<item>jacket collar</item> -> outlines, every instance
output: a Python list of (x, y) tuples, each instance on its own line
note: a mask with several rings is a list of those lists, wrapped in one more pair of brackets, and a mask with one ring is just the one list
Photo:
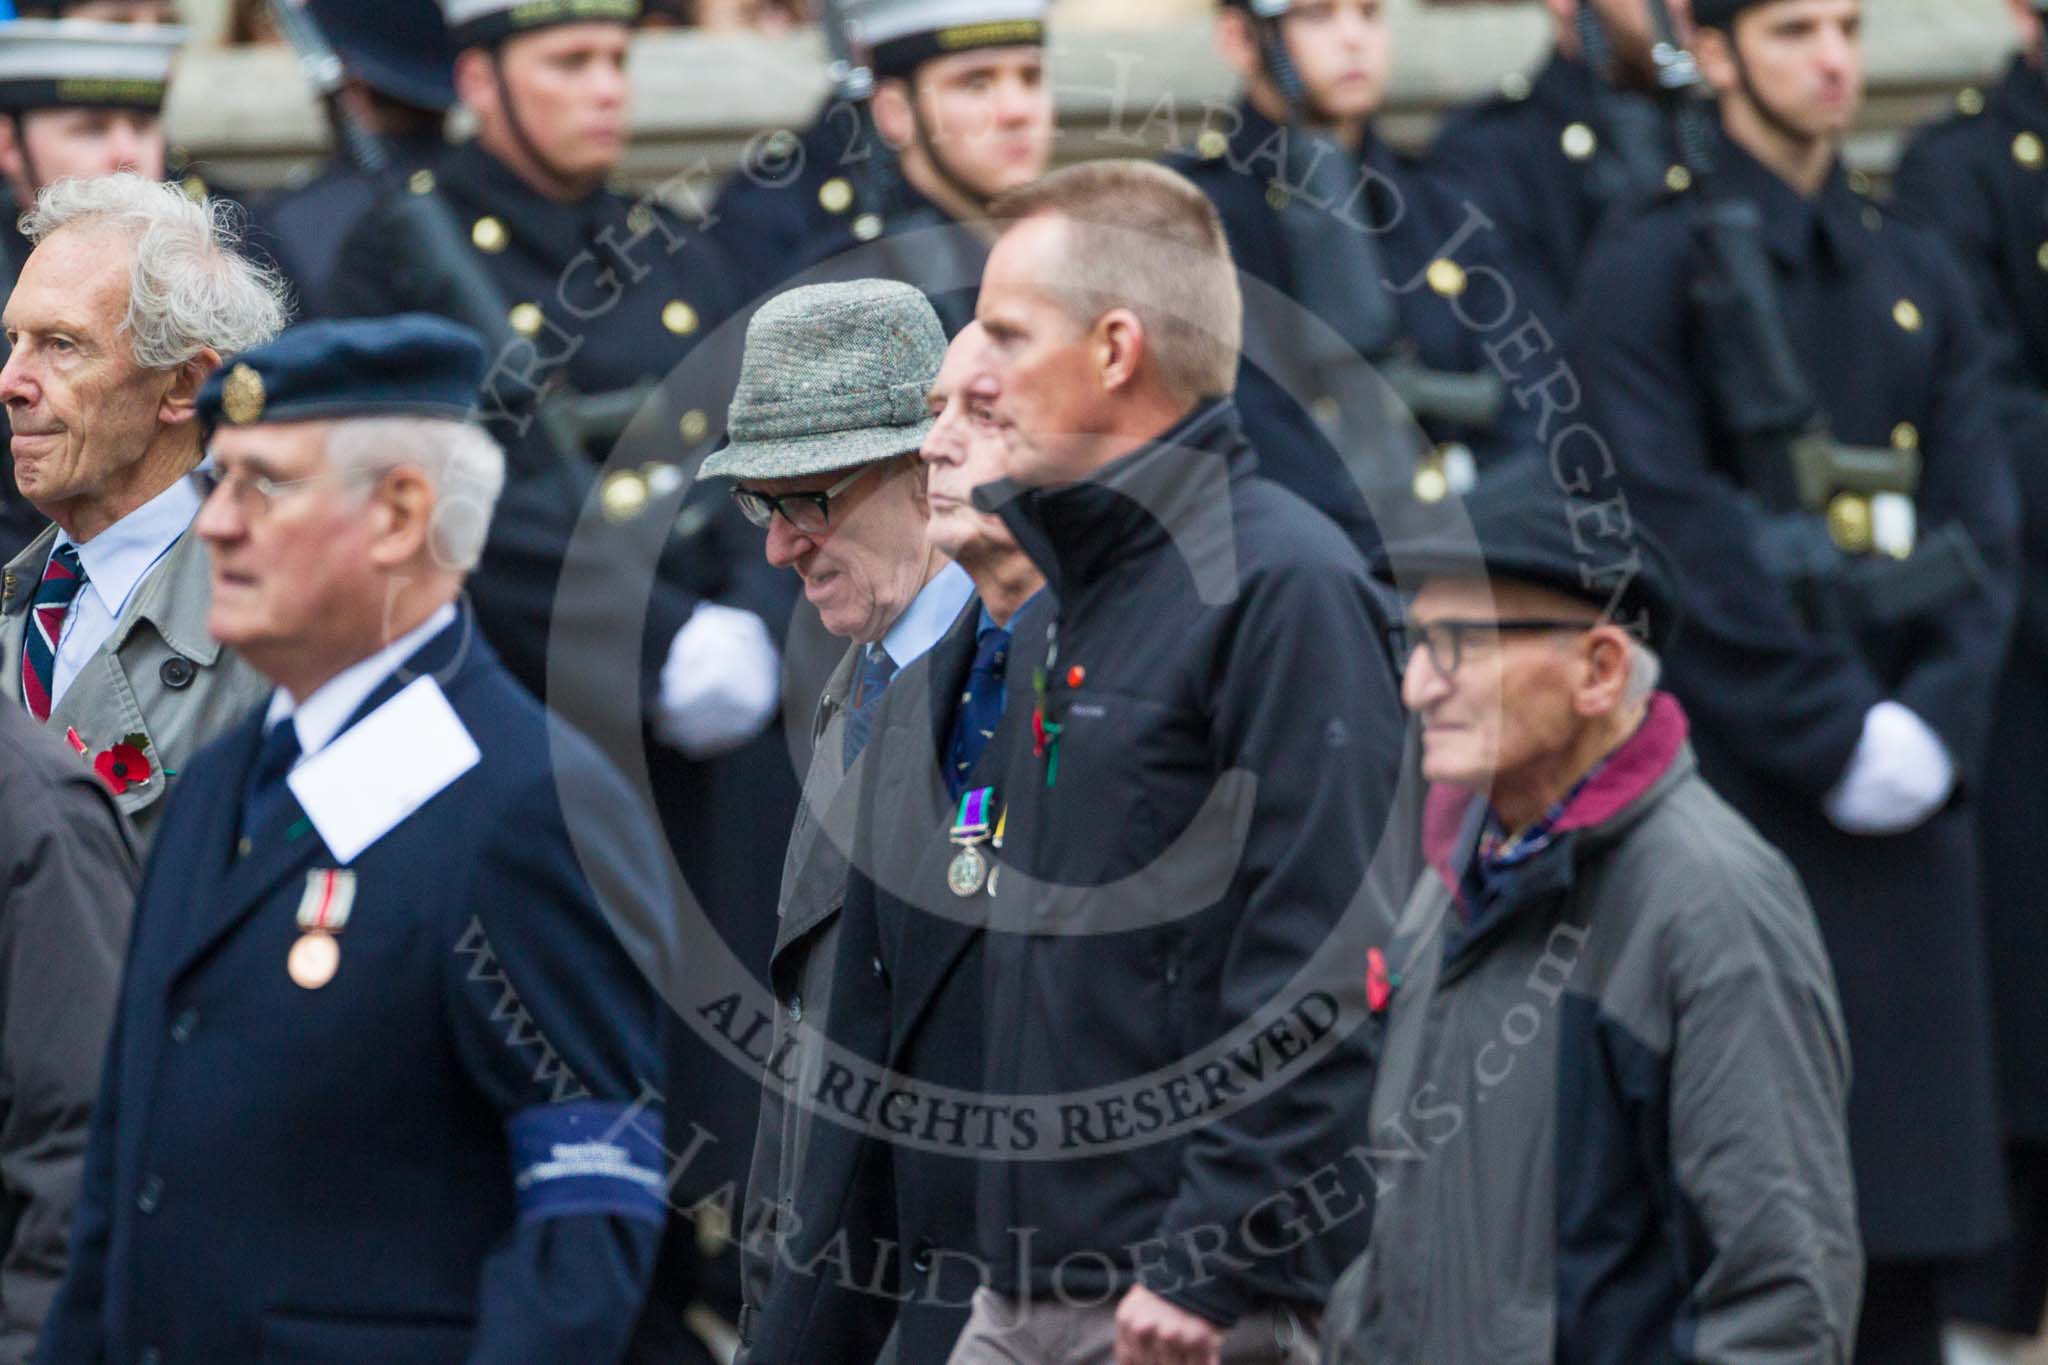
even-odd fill
[[(262, 740), (266, 710), (258, 706), (220, 741), (223, 757), (198, 850), (199, 865), (210, 875), (222, 871), (218, 896), (194, 912), (191, 935), (173, 973), (185, 971), (268, 897), (278, 884), (319, 857), (331, 858), (317, 834), (308, 831), (293, 839), (283, 830), (272, 830), (242, 859), (235, 849), (242, 794)], [(362, 702), (348, 722), (349, 727), (369, 715), (418, 675), (436, 676), (458, 711), (460, 695), (484, 668), (495, 666), (495, 656), (477, 628), (473, 614), (465, 605), (456, 620), (426, 642)], [(302, 818), (293, 802), (279, 818), (290, 826)]]
[[(199, 664), (211, 667), (218, 659), (222, 648), (205, 629), (210, 606), (210, 562), (205, 546), (188, 528), (131, 594), (103, 649), (116, 653), (140, 623), (147, 621), (173, 650)], [(32, 602), (44, 568), (60, 531), (53, 523), (6, 566), (7, 591), (0, 595), (0, 614), (10, 617), (23, 613)]]
[(1852, 190), (1839, 158), (1831, 167), (1819, 193), (1810, 199), (1798, 192), (1723, 133), (1718, 139), (1715, 153), (1718, 197), (1749, 199), (1760, 213), (1765, 246), (1780, 263), (1796, 268), (1815, 261), (1823, 245), (1842, 268), (1852, 270), (1860, 266), (1870, 251), (1870, 229), (1864, 222), (1865, 201)]
[(2021, 55), (2016, 55), (2003, 78), (1991, 93), (1990, 103), (2006, 121), (2018, 127), (2039, 132), (2048, 132), (2048, 73), (2034, 67)]
[(1586, 63), (1554, 50), (1529, 88), (1529, 99), (1560, 122), (1592, 121), (1598, 113), (1597, 93), (1594, 87), (1597, 77)]
[[(1234, 109), (1239, 123), (1229, 142), (1229, 164), (1241, 173), (1258, 172), (1261, 179), (1292, 183), (1295, 177), (1288, 172), (1290, 142), (1304, 136), (1330, 141), (1329, 135), (1313, 128), (1304, 130), (1270, 119), (1247, 98), (1242, 98)], [(1377, 136), (1374, 126), (1367, 125), (1360, 147), (1350, 156), (1355, 165), (1381, 173), (1366, 183), (1371, 205), (1363, 211), (1352, 209), (1370, 223), (1394, 222), (1401, 215), (1397, 193), (1381, 182), (1381, 177), (1397, 177), (1406, 171), (1400, 156)]]
[[(1553, 825), (1555, 834), (1582, 833), (1570, 845), (1583, 851), (1609, 842), (1645, 813), (1674, 781), (1692, 769), (1687, 754), (1689, 720), (1677, 699), (1667, 692), (1654, 693), (1644, 720), (1633, 735), (1606, 757), (1598, 773), (1577, 792)], [(1455, 891), (1484, 821), (1477, 818), (1480, 798), (1467, 790), (1439, 785), (1431, 787), (1426, 800), (1422, 837), (1426, 860)]]
[(1180, 547), (1203, 601), (1225, 601), (1237, 580), (1230, 486), (1256, 472), (1256, 460), (1244, 435), (1234, 400), (1225, 398), (1200, 406), (1173, 428), (1078, 483), (1028, 489), (1008, 479), (976, 488), (973, 501), (984, 511), (999, 514), (1023, 550), (1041, 570), (1054, 597), (1064, 603), (1130, 559), (1150, 554), (1171, 539)]
[(526, 244), (545, 261), (566, 262), (587, 250), (607, 219), (610, 196), (602, 187), (574, 203), (561, 203), (538, 194), (509, 167), (472, 141), (455, 149), (449, 175), (469, 179), (481, 196), (480, 208), (501, 217), (513, 240)]

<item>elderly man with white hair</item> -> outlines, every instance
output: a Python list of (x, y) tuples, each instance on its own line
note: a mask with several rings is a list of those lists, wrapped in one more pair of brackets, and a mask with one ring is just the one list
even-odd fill
[(204, 455), (196, 400), (223, 357), (262, 344), (282, 330), (287, 312), (276, 278), (239, 253), (223, 204), (193, 202), (179, 188), (127, 174), (59, 182), (43, 190), (23, 226), (35, 248), (0, 316), (11, 351), (0, 374), (16, 482), (25, 497), (54, 522), (0, 574), (0, 689), (70, 744), (100, 775), (147, 844), (161, 816), (164, 796), (192, 755), (262, 695), (262, 680), (207, 634), (207, 567), (203, 546), (188, 532), (200, 502), (184, 479)]
[(503, 452), (467, 419), (486, 361), (481, 341), (452, 322), (418, 316), (304, 325), (232, 363), (200, 400), (215, 437), (196, 528), (212, 555), (212, 629), (276, 685), (269, 699), (191, 764), (144, 878), (115, 1031), (88, 1148), (72, 1266), (36, 1356), (47, 1365), (173, 1361), (616, 1362), (641, 1309), (665, 1220), (659, 999), (647, 975), (667, 964), (665, 847), (614, 768), (516, 684), (457, 600), (482, 547), (504, 478)]

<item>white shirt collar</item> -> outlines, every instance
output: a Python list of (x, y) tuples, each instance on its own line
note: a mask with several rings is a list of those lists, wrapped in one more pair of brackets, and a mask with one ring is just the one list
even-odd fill
[(972, 579), (960, 565), (951, 561), (921, 590), (882, 639), (881, 644), (898, 669), (903, 668), (934, 646), (952, 625), (975, 591)]
[(295, 704), (284, 688), (274, 689), (263, 726), (266, 732), (288, 717), (296, 726), (303, 756), (310, 757), (331, 742), (370, 695), (408, 657), (456, 619), (455, 606), (445, 603), (427, 621), (372, 655), (342, 671), (320, 687), (302, 703)]
[(60, 530), (56, 544), (75, 544), (87, 578), (86, 590), (95, 594), (110, 619), (118, 619), (132, 593), (156, 563), (190, 527), (200, 508), (200, 497), (183, 477), (87, 542), (77, 542)]

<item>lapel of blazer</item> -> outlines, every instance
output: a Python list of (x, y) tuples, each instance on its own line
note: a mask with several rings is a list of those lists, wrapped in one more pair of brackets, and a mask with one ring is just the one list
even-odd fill
[(847, 868), (844, 851), (851, 839), (853, 802), (845, 800), (848, 775), (841, 762), (846, 704), (856, 671), (860, 646), (850, 647), (828, 678), (812, 724), (813, 752), (787, 850), (771, 964), (790, 946), (839, 911), (844, 901)]
[[(196, 908), (193, 934), (176, 970), (185, 971), (268, 899), (281, 883), (319, 856), (329, 856), (325, 844), (294, 801), (273, 817), (272, 826), (253, 835), (251, 853), (239, 858), (235, 847), (241, 798), (261, 740), (264, 711), (259, 710), (235, 733), (230, 788), (218, 796), (201, 855), (211, 861), (201, 866), (224, 867), (214, 905)], [(442, 678), (452, 706), (464, 681), (481, 662), (482, 642), (473, 637), (474, 624), (465, 611), (458, 620), (432, 638), (379, 684), (353, 714), (337, 737), (389, 700), (417, 675), (436, 672), (454, 662), (454, 673)]]
[[(203, 543), (188, 530), (166, 552), (161, 563), (135, 588), (108, 638), (80, 670), (51, 713), (50, 726), (56, 734), (73, 728), (89, 746), (88, 758), (138, 731), (150, 740), (149, 756), (153, 765), (161, 769), (166, 761), (159, 745), (162, 714), (156, 727), (142, 710), (120, 653), (129, 638), (145, 621), (178, 653), (207, 669), (218, 662), (222, 648), (205, 630), (210, 604), (209, 562)], [(121, 794), (116, 801), (130, 816), (161, 799), (170, 780), (157, 772), (150, 780)], [(25, 634), (14, 641), (18, 652)]]
[(189, 527), (165, 553), (162, 561), (136, 588), (103, 649), (110, 653), (118, 651), (141, 622), (148, 621), (167, 644), (181, 655), (207, 668), (217, 663), (222, 648), (206, 629), (211, 602), (210, 559), (204, 543)]
[(0, 571), (0, 684), (16, 704), (22, 704), (21, 673), (28, 610), (39, 586), (42, 572), (58, 533), (58, 527), (50, 525)]

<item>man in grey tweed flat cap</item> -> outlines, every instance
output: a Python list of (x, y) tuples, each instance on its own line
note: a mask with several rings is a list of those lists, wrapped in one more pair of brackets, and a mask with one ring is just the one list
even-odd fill
[(919, 449), (934, 424), (926, 401), (947, 349), (942, 325), (921, 292), (903, 283), (866, 280), (795, 289), (767, 302), (752, 319), (729, 417), (730, 443), (705, 461), (701, 476), (733, 478), (733, 497), (750, 520), (765, 530), (768, 561), (796, 572), (827, 630), (851, 644), (826, 686), (812, 725), (813, 754), (784, 872), (770, 978), (778, 1004), (746, 1201), (741, 1336), (751, 1338), (774, 1276), (791, 1272), (778, 1250), (803, 1174), (813, 1115), (790, 1095), (815, 1093), (827, 1021), (856, 785), (842, 780), (866, 741), (876, 706), (891, 677), (938, 641), (974, 593), (969, 576), (926, 542), (928, 507)]

